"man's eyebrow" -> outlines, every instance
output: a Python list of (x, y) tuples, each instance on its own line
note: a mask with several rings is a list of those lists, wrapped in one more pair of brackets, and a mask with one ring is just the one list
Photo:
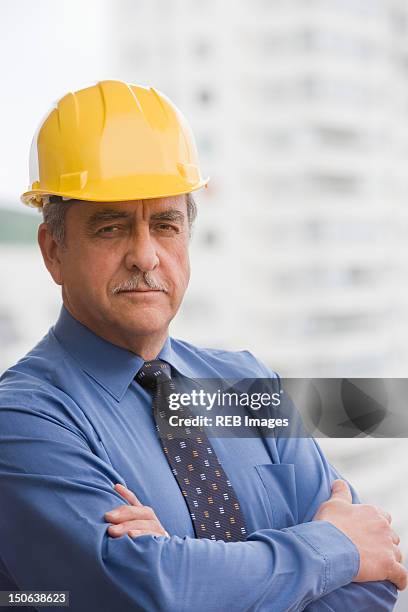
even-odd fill
[(125, 219), (129, 218), (133, 215), (127, 211), (116, 210), (112, 208), (105, 208), (95, 212), (87, 219), (86, 224), (87, 228), (91, 229), (100, 223), (106, 221), (110, 221), (120, 219)]
[[(105, 209), (95, 211), (86, 221), (86, 227), (90, 230), (96, 227), (100, 223), (108, 221), (114, 221), (120, 219), (130, 219), (133, 215), (132, 213), (111, 208), (103, 208)], [(182, 223), (184, 222), (185, 216), (183, 212), (176, 209), (170, 209), (158, 212), (151, 215), (150, 219), (156, 221), (170, 221)]]
[(180, 223), (184, 222), (185, 215), (182, 211), (175, 209), (166, 209), (168, 210), (158, 212), (151, 215), (151, 220), (168, 221), (180, 222)]

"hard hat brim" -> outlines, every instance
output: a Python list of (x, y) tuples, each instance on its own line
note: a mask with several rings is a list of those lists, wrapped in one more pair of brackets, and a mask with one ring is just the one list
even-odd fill
[(59, 196), (66, 199), (73, 199), (82, 201), (99, 202), (119, 202), (152, 199), (176, 196), (192, 192), (207, 186), (210, 179), (207, 177), (192, 185), (185, 185), (175, 189), (141, 189), (126, 191), (119, 195), (115, 187), (110, 191), (104, 184), (104, 188), (100, 193), (98, 189), (66, 191), (39, 189), (28, 190), (21, 195), (21, 201), (26, 205), (37, 208), (42, 208), (43, 204), (43, 198), (49, 196)]

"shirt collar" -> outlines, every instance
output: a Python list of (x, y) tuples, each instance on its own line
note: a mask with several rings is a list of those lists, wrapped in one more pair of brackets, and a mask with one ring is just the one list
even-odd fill
[[(81, 368), (116, 399), (120, 401), (140, 368), (144, 362), (142, 357), (130, 351), (112, 343), (99, 336), (72, 316), (70, 312), (62, 305), (58, 319), (51, 331), (62, 346), (77, 362)], [(175, 351), (175, 341), (168, 336), (156, 358), (165, 360), (179, 372), (186, 376), (193, 376), (192, 372), (188, 365)]]

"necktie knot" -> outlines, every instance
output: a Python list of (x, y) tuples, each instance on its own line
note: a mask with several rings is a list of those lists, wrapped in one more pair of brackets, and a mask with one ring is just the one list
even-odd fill
[(169, 364), (157, 358), (156, 360), (146, 361), (135, 376), (137, 382), (144, 388), (150, 390), (155, 390), (159, 382), (164, 382), (164, 380), (171, 380), (171, 368)]

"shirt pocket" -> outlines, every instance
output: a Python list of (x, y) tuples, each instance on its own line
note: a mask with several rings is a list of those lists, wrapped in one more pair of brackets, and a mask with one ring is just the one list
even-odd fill
[(254, 466), (259, 477), (270, 508), (270, 516), (273, 529), (280, 529), (298, 524), (298, 507), (296, 489), (295, 468), (294, 464), (261, 464)]

